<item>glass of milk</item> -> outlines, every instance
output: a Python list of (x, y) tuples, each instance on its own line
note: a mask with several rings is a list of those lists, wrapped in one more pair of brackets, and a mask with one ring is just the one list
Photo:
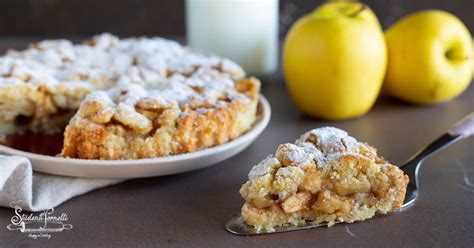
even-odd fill
[(246, 70), (248, 74), (263, 77), (269, 76), (276, 71), (278, 60), (278, 0), (186, 0), (186, 23), (187, 39), (188, 45), (194, 48), (214, 53), (220, 56), (228, 58), (238, 63)]

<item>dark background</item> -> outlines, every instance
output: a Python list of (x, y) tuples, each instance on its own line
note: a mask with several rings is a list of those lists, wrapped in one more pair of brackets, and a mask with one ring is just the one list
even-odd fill
[[(184, 0), (0, 0), (0, 35), (17, 36), (26, 36), (37, 35), (41, 36), (88, 35), (104, 32), (109, 32), (119, 35), (147, 35), (170, 36), (185, 36)], [(441, 9), (452, 13), (459, 17), (468, 27), (472, 35), (474, 28), (474, 0), (366, 0), (365, 2), (374, 10), (385, 28), (401, 17), (412, 12), (423, 9)], [(310, 11), (324, 1), (318, 0), (280, 0), (280, 19), (281, 25), (280, 36), (284, 35), (292, 23), (299, 17)]]

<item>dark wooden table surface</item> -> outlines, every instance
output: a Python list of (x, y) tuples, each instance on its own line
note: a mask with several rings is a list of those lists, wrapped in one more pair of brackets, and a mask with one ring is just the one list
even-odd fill
[[(290, 99), (281, 78), (277, 76), (275, 82), (264, 84), (263, 93), (270, 101), (274, 113), (269, 126), (259, 138), (243, 152), (228, 160), (202, 170), (171, 176), (132, 180), (102, 189), (71, 199), (55, 209), (56, 213), (67, 213), (73, 229), (52, 235), (50, 240), (28, 238), (26, 234), (10, 231), (6, 227), (14, 213), (12, 209), (0, 208), (0, 247), (209, 247), (322, 247), (326, 246), (389, 247), (474, 247), (474, 138), (467, 139), (453, 145), (427, 160), (421, 170), (419, 199), (414, 206), (401, 212), (377, 217), (364, 222), (285, 234), (250, 237), (233, 236), (225, 231), (224, 224), (230, 216), (238, 213), (243, 202), (238, 192), (251, 167), (276, 149), (279, 143), (294, 141), (301, 134), (310, 129), (330, 125), (344, 129), (359, 140), (368, 142), (378, 148), (380, 154), (393, 163), (400, 164), (418, 149), (436, 138), (452, 124), (474, 110), (474, 84), (458, 98), (450, 102), (428, 107), (419, 107), (405, 104), (392, 99), (383, 97), (368, 114), (358, 119), (336, 122), (328, 122), (307, 118), (299, 112)], [(16, 39), (2, 39), (0, 43), (1, 50), (10, 47), (20, 47), (25, 45)]]

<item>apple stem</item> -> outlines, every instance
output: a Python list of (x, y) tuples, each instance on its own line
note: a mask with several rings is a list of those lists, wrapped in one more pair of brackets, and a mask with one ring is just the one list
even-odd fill
[(363, 3), (360, 3), (360, 8), (356, 11), (353, 13), (349, 15), (348, 16), (352, 18), (353, 17), (357, 16), (360, 13), (367, 8), (367, 5)]
[(450, 49), (445, 52), (445, 57), (449, 60), (453, 60), (462, 61), (469, 60), (471, 56), (458, 53), (455, 52), (454, 49)]
[(459, 57), (453, 56), (449, 56), (448, 59), (451, 60), (464, 60), (462, 61), (466, 60), (469, 60), (470, 58), (469, 56)]

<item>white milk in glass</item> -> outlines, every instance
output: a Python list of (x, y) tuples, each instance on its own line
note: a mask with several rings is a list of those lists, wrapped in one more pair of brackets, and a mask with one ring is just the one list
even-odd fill
[(238, 63), (246, 70), (249, 75), (263, 76), (267, 76), (276, 71), (278, 60), (278, 0), (186, 0), (186, 24), (188, 45), (201, 50), (211, 52), (230, 59)]

